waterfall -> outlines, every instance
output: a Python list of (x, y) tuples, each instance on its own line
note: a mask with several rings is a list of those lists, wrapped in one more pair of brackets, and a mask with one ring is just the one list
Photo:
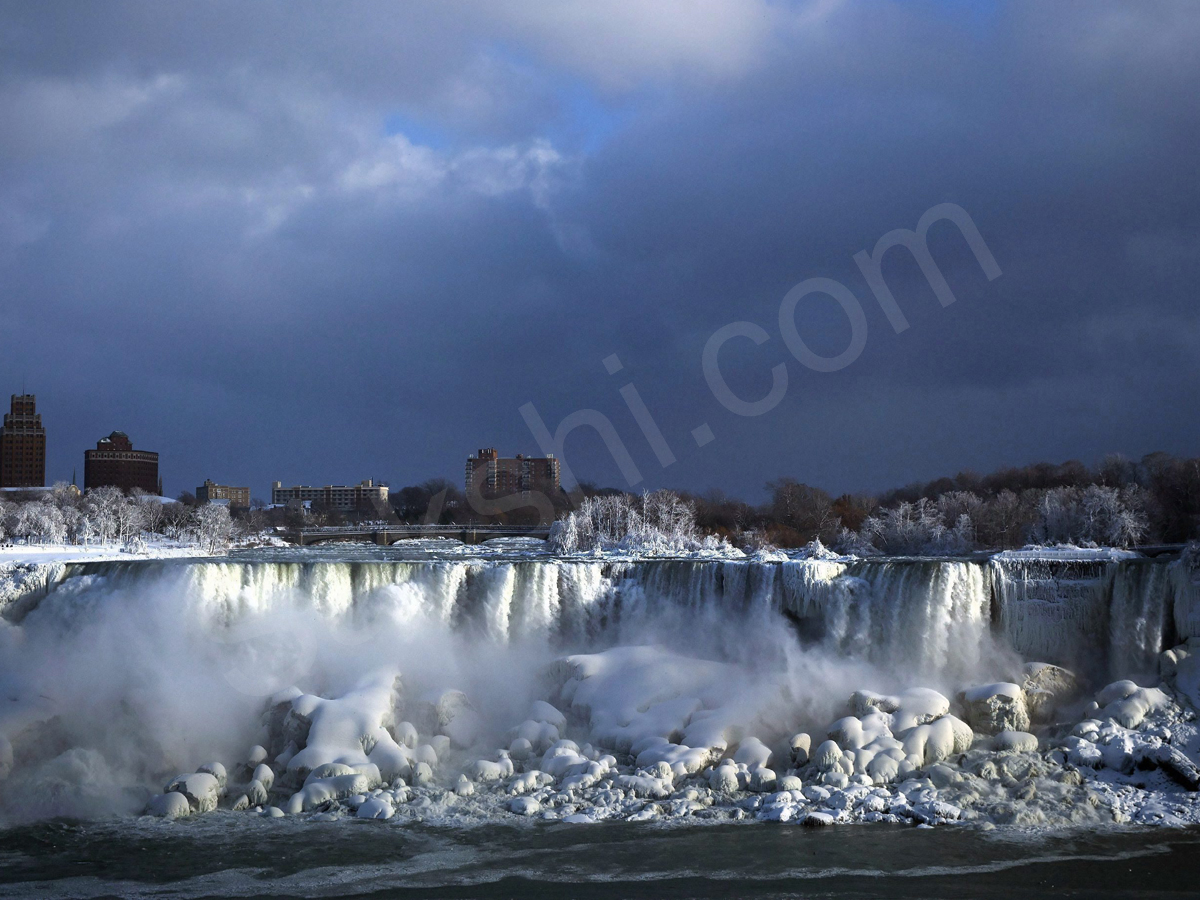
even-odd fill
[(1186, 563), (1141, 559), (1070, 559), (999, 555), (987, 561), (937, 559), (793, 560), (781, 562), (676, 559), (632, 561), (541, 559), (522, 560), (312, 561), (129, 561), (70, 565), (23, 606), (84, 601), (93, 594), (151, 585), (218, 628), (283, 608), (366, 624), (380, 617), (399, 622), (422, 621), (496, 643), (531, 641), (556, 649), (578, 650), (635, 639), (654, 640), (704, 634), (712, 651), (733, 659), (746, 652), (746, 633), (789, 629), (803, 645), (893, 668), (954, 676), (977, 669), (981, 660), (997, 660), (1004, 648), (1023, 657), (1062, 664), (1095, 676), (1151, 673), (1159, 651), (1179, 638), (1200, 632), (1200, 574)]

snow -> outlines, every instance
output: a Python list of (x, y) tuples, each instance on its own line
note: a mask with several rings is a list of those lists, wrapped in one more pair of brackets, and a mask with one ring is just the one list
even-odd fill
[[(1082, 825), (1200, 823), (1200, 734), (1190, 699), (1199, 679), (1195, 648), (1189, 642), (1162, 653), (1157, 673), (1116, 672), (1097, 678), (992, 645), (986, 561), (721, 560), (594, 561), (455, 557), (435, 560), (337, 563), (230, 561), (103, 567), (57, 582), (19, 621), (0, 625), (0, 683), (14, 700), (0, 715), (0, 815), (138, 813), (171, 818), (223, 810), (330, 821), (348, 817), (376, 819), (383, 828), (408, 822), (463, 823), (490, 820), (767, 821), (815, 826), (876, 822), (943, 827), (957, 823), (1049, 828)], [(1155, 604), (1114, 608), (1132, 624)], [(1129, 639), (1154, 644), (1151, 630), (1128, 627)], [(854, 631), (869, 613), (879, 630)], [(1148, 579), (1141, 588), (1157, 591), (1170, 581)]]
[(111, 544), (86, 546), (49, 544), (43, 545), (24, 545), (0, 544), (0, 565), (70, 563), (121, 561), (133, 559), (178, 559), (197, 558), (208, 556), (193, 545), (163, 539), (143, 543), (135, 550), (126, 550), (123, 544)]

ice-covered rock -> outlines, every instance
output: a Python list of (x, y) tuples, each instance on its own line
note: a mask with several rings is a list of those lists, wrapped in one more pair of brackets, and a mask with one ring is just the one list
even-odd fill
[(734, 793), (740, 789), (738, 767), (730, 760), (726, 760), (712, 769), (709, 775), (709, 786), (714, 791), (724, 793)]
[(213, 762), (198, 767), (197, 772), (211, 774), (217, 779), (220, 791), (224, 791), (228, 780), (227, 772), (225, 766), (219, 762)]
[(808, 764), (811, 747), (811, 738), (809, 734), (805, 733), (798, 733), (791, 738), (790, 745), (790, 754), (793, 767), (797, 768), (801, 768)]
[(244, 792), (248, 806), (252, 807), (265, 805), (268, 801), (269, 797), (269, 792), (268, 788), (256, 779), (252, 779), (245, 787)]
[(906, 759), (916, 768), (933, 764), (970, 749), (974, 736), (971, 728), (964, 722), (951, 715), (945, 715), (935, 721), (917, 726), (908, 731), (903, 738), (903, 748)]
[(508, 802), (507, 806), (510, 812), (523, 816), (530, 816), (535, 815), (541, 811), (542, 807), (538, 800), (531, 797), (520, 796), (514, 798)]
[(220, 785), (216, 777), (209, 773), (195, 773), (177, 776), (165, 786), (164, 793), (177, 792), (186, 798), (193, 812), (205, 813), (216, 809), (220, 798)]
[(154, 795), (148, 803), (145, 811), (147, 815), (169, 818), (176, 818), (188, 816), (193, 812), (193, 807), (185, 795), (177, 791), (173, 791), (162, 794)]
[(733, 757), (735, 762), (744, 764), (751, 768), (768, 766), (771, 758), (771, 751), (763, 742), (756, 737), (751, 736), (742, 741)]
[(1038, 740), (1036, 736), (1027, 732), (1005, 730), (992, 737), (992, 747), (996, 750), (1002, 752), (1018, 752), (1023, 753), (1034, 752), (1038, 751)]
[(362, 819), (380, 819), (384, 820), (392, 818), (395, 813), (393, 805), (385, 795), (368, 799), (357, 808), (356, 817)]
[(366, 775), (354, 773), (307, 781), (304, 787), (289, 798), (284, 808), (287, 813), (293, 815), (309, 811), (328, 802), (345, 799), (356, 794), (371, 791), (371, 783)]
[(841, 749), (834, 740), (826, 740), (820, 745), (812, 756), (811, 761), (821, 772), (831, 772), (838, 769), (843, 757)]
[(523, 762), (529, 759), (533, 754), (533, 747), (531, 742), (527, 738), (519, 737), (512, 740), (509, 747), (509, 755), (512, 760), (519, 762)]
[(268, 792), (272, 787), (274, 783), (275, 775), (272, 769), (264, 763), (256, 765), (251, 776), (252, 780), (258, 781)]
[(1109, 719), (1126, 728), (1132, 729), (1138, 727), (1148, 714), (1162, 710), (1170, 704), (1170, 698), (1158, 688), (1144, 688), (1129, 680), (1121, 680), (1108, 685), (1096, 695), (1096, 702), (1100, 708), (1098, 718)]
[(971, 727), (986, 734), (997, 734), (1002, 731), (1028, 731), (1031, 724), (1024, 691), (1019, 685), (1009, 682), (1000, 682), (973, 687), (959, 695)]
[(495, 782), (500, 781), (513, 775), (514, 769), (512, 761), (508, 756), (506, 751), (500, 751), (501, 755), (498, 761), (484, 760), (477, 760), (468, 766), (465, 774), (475, 782)]
[(1068, 670), (1048, 663), (1032, 662), (1024, 664), (1022, 672), (1024, 677), (1021, 687), (1024, 693), (1027, 708), (1031, 721), (1040, 723), (1049, 721), (1057, 708), (1072, 699), (1078, 692), (1079, 688), (1076, 676)]
[(438, 698), (435, 705), (437, 718), (438, 733), (448, 738), (452, 746), (460, 749), (470, 747), (476, 740), (482, 729), (482, 719), (465, 694), (458, 690), (449, 690), (442, 693)]

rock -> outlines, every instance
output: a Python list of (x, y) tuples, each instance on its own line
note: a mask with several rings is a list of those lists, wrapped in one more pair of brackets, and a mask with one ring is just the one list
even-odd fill
[(359, 806), (355, 817), (362, 819), (390, 819), (394, 814), (394, 807), (390, 801), (382, 797), (375, 797), (366, 801)]
[(1032, 733), (1016, 731), (1002, 731), (992, 739), (992, 746), (994, 750), (1005, 752), (1018, 752), (1023, 753), (1034, 752), (1038, 751), (1038, 739)]
[(566, 717), (556, 708), (548, 702), (541, 700), (537, 700), (532, 703), (530, 710), (529, 717), (532, 721), (548, 723), (561, 732), (566, 728)]
[(1002, 731), (1028, 731), (1031, 723), (1023, 689), (1014, 683), (993, 683), (972, 688), (960, 694), (960, 700), (964, 706), (969, 724), (975, 730), (988, 734), (997, 734)]
[(776, 788), (776, 772), (764, 766), (750, 767), (750, 775), (748, 783), (748, 789), (753, 792), (758, 793), (774, 792)]
[(509, 811), (522, 816), (531, 816), (536, 814), (541, 811), (541, 804), (536, 800), (530, 797), (520, 796), (509, 801), (508, 806)]
[(838, 767), (842, 759), (842, 750), (833, 740), (825, 740), (817, 749), (811, 760), (814, 765), (822, 772), (832, 772)]
[(531, 743), (528, 739), (521, 737), (516, 737), (511, 743), (509, 747), (509, 755), (514, 761), (523, 762), (528, 759), (533, 755), (533, 747)]
[(245, 795), (248, 801), (248, 805), (252, 807), (261, 806), (266, 804), (268, 800), (268, 789), (259, 781), (255, 778), (246, 786)]
[(835, 821), (834, 817), (831, 813), (816, 811), (807, 813), (800, 821), (800, 824), (807, 827), (824, 827), (833, 825)]
[(220, 790), (223, 791), (227, 784), (228, 779), (225, 767), (219, 762), (214, 762), (200, 766), (196, 772), (211, 774), (217, 779)]
[(756, 737), (748, 737), (742, 741), (733, 757), (735, 762), (744, 764), (751, 768), (768, 766), (772, 752)]
[(367, 793), (372, 789), (371, 780), (366, 774), (354, 773), (313, 780), (308, 780), (302, 790), (292, 795), (286, 805), (286, 812), (293, 815), (312, 810), (330, 801), (344, 799), (362, 793)]
[(780, 777), (777, 781), (777, 790), (782, 791), (801, 791), (803, 787), (802, 781), (798, 776), (790, 775)]
[(798, 733), (791, 739), (790, 746), (790, 752), (792, 765), (796, 768), (801, 768), (808, 764), (811, 746), (811, 737), (806, 733)]
[(1056, 708), (1069, 701), (1078, 693), (1079, 687), (1077, 678), (1073, 673), (1063, 668), (1046, 663), (1028, 663), (1023, 668), (1024, 680), (1021, 686), (1025, 694), (1026, 704), (1031, 720), (1037, 722), (1048, 722), (1054, 714)]
[(265, 763), (268, 758), (268, 753), (266, 749), (260, 745), (256, 745), (250, 749), (247, 759), (247, 763), (248, 767), (253, 768), (260, 764)]
[(413, 768), (412, 782), (414, 786), (426, 786), (434, 783), (434, 778), (432, 770), (428, 764), (424, 762), (420, 762)]
[(709, 776), (709, 785), (712, 790), (719, 793), (734, 793), (740, 789), (737, 766), (730, 763), (714, 767)]
[(394, 738), (398, 743), (411, 749), (415, 749), (419, 742), (418, 732), (415, 726), (411, 722), (403, 721), (394, 726)]
[(1156, 760), (1163, 770), (1174, 780), (1191, 791), (1200, 791), (1200, 768), (1178, 749), (1164, 743), (1156, 750)]
[(252, 775), (252, 780), (258, 781), (268, 792), (273, 785), (275, 776), (273, 770), (265, 764), (258, 764), (254, 769)]
[(895, 712), (900, 704), (899, 698), (875, 693), (870, 691), (855, 691), (851, 696), (849, 705), (853, 714), (859, 718), (873, 711), (878, 711), (889, 714)]
[(252, 807), (248, 795), (243, 793), (236, 798), (231, 807), (234, 812), (247, 810)]
[(451, 745), (460, 749), (470, 747), (475, 741), (481, 730), (482, 720), (463, 692), (458, 690), (448, 690), (439, 696), (435, 707), (439, 734), (448, 737)]
[(193, 810), (190, 802), (186, 796), (176, 790), (156, 795), (150, 799), (145, 810), (146, 814), (165, 818), (178, 818), (190, 815)]
[(1128, 729), (1138, 728), (1148, 714), (1162, 710), (1170, 705), (1170, 698), (1162, 691), (1157, 688), (1142, 688), (1131, 681), (1125, 680), (1110, 684), (1097, 695), (1096, 702), (1101, 708), (1097, 714), (1097, 718), (1106, 718)]
[(475, 792), (473, 784), (467, 779), (465, 775), (460, 775), (454, 789), (457, 796), (471, 796)]
[(210, 773), (195, 773), (176, 777), (166, 785), (164, 793), (179, 793), (186, 798), (193, 812), (202, 813), (217, 809), (220, 792), (218, 779)]
[(947, 715), (932, 722), (913, 727), (905, 736), (902, 747), (905, 759), (915, 768), (931, 765), (970, 749), (974, 736), (970, 726), (953, 716)]

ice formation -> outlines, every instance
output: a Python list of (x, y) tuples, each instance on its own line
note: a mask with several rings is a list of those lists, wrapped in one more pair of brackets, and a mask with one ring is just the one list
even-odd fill
[(825, 553), (740, 559), (592, 559), (447, 557), (407, 561), (169, 561), (14, 567), (0, 583), (0, 682), (11, 701), (0, 713), (0, 818), (144, 813), (168, 819), (209, 814), (450, 821), (495, 817), (563, 822), (757, 819), (819, 826), (853, 822), (1019, 824), (1200, 822), (1196, 705), (1200, 689), (1200, 576), (1191, 556), (1173, 562), (1118, 555), (1007, 554), (980, 561), (831, 558)]

